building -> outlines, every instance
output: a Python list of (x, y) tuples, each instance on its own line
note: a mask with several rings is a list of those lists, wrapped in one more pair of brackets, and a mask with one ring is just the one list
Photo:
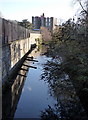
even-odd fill
[(36, 16), (37, 17), (32, 17), (32, 23), (34, 28), (36, 29), (40, 29), (41, 24), (40, 17)]
[(43, 12), (43, 16), (42, 14), (39, 18), (39, 16), (35, 16), (35, 18), (33, 15), (32, 19), (32, 23), (34, 28), (36, 29), (40, 29), (41, 27), (45, 27), (49, 29), (50, 30), (54, 30), (56, 25), (57, 25), (57, 18), (51, 17), (45, 17)]

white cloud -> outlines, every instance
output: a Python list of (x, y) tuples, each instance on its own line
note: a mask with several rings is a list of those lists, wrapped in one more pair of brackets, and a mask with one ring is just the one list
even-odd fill
[(27, 90), (32, 91), (32, 88), (30, 86), (26, 88), (29, 89)]

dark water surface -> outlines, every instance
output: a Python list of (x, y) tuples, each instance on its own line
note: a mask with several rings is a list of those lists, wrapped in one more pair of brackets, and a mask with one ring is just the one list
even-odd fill
[(46, 107), (47, 109), (48, 105), (52, 106), (53, 107), (56, 102), (54, 98), (51, 96), (50, 96), (49, 92), (48, 83), (46, 83), (42, 80), (40, 79), (41, 77), (43, 66), (44, 62), (45, 64), (47, 60), (50, 60), (50, 58), (45, 57), (47, 56), (43, 56), (45, 55), (41, 56), (41, 52), (39, 51), (37, 51), (37, 54), (35, 49), (31, 54), (30, 56), (34, 56), (35, 59), (39, 61), (37, 62), (31, 62), (30, 65), (35, 66), (38, 68), (36, 69), (30, 68), (27, 74), (27, 78), (26, 78), (24, 86), (22, 90), (22, 92), (17, 108), (17, 110), (16, 110), (14, 118), (39, 118), (40, 116), (41, 111), (43, 111)]
[[(25, 60), (24, 64), (33, 66), (37, 67), (37, 69), (31, 68), (28, 69), (25, 65), (21, 67), (28, 70), (28, 72), (25, 72), (22, 70), (19, 71), (19, 76), (18, 74), (14, 81), (14, 82), (11, 87), (7, 92), (3, 94), (3, 116), (6, 118), (10, 117), (15, 118), (40, 118), (43, 120), (86, 120), (88, 119), (84, 110), (81, 104), (79, 99), (76, 94), (75, 90), (70, 80), (68, 75), (64, 73), (59, 80), (53, 81), (52, 79), (51, 81), (47, 80), (43, 80), (41, 76), (43, 73), (44, 64), (48, 61), (52, 61), (52, 59), (48, 57), (46, 57), (43, 53), (47, 52), (46, 51), (46, 48), (44, 47), (39, 50), (37, 48), (34, 50), (32, 52), (29, 56), (33, 56), (35, 60), (38, 60), (38, 62), (30, 61)], [(27, 77), (25, 76), (20, 76), (23, 75), (27, 75)], [(60, 58), (60, 60), (59, 63), (61, 60)], [(64, 76), (64, 80), (63, 78)]]

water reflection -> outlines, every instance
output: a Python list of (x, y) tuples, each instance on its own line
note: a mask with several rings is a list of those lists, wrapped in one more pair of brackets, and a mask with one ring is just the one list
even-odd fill
[[(76, 94), (75, 90), (72, 84), (68, 75), (62, 70), (60, 70), (61, 58), (60, 59), (58, 63), (56, 61), (51, 58), (45, 56), (46, 49), (45, 47), (40, 49), (39, 48), (34, 50), (29, 56), (34, 56), (35, 59), (39, 61), (37, 62), (33, 62), (35, 61), (30, 62), (26, 60), (24, 64), (35, 66), (37, 67), (37, 70), (33, 69), (29, 69), (28, 72), (21, 70), (19, 71), (18, 75), (14, 78), (14, 82), (12, 83), (11, 84), (8, 91), (3, 92), (3, 118), (39, 118), (42, 120), (87, 120), (87, 118), (84, 110), (81, 104), (79, 99)], [(29, 68), (26, 66), (22, 66), (22, 68), (27, 70)], [(28, 75), (27, 76), (27, 77), (24, 76)]]
[[(20, 70), (18, 73), (18, 75), (14, 77), (14, 80), (9, 80), (11, 81), (7, 84), (6, 85), (5, 89), (3, 90), (2, 99), (3, 100), (2, 105), (2, 118), (5, 119), (9, 118), (13, 118), (15, 110), (16, 110), (17, 106), (21, 93), (22, 89), (24, 85), (25, 79), (25, 77), (23, 77), (28, 73), (26, 71)], [(22, 66), (22, 68), (27, 69), (29, 69), (25, 66)], [(24, 76), (22, 76), (23, 74)]]
[(46, 110), (42, 112), (42, 116), (40, 116), (44, 119), (42, 120), (48, 120), (50, 117), (50, 120), (53, 120), (54, 117), (54, 120), (60, 120), (58, 119), (63, 120), (86, 120), (88, 119), (84, 110), (81, 104), (79, 99), (76, 94), (73, 84), (72, 84), (70, 79), (68, 75), (62, 70), (64, 69), (60, 69), (60, 67), (61, 63), (57, 63), (55, 59), (54, 61), (53, 59), (49, 61), (44, 65), (43, 72), (43, 73), (41, 77), (41, 78), (48, 83), (49, 83), (50, 92), (51, 96), (53, 96), (56, 100), (57, 102), (58, 103), (54, 105), (54, 108), (50, 107), (50, 105), (47, 109), (46, 107)]
[(31, 64), (32, 66), (36, 66), (37, 68), (37, 70), (31, 69), (29, 69), (29, 72), (28, 72), (24, 87), (22, 88), (24, 89), (21, 95), (18, 106), (17, 105), (17, 110), (16, 110), (14, 118), (40, 118), (41, 114), (41, 110), (42, 112), (49, 104), (52, 107), (54, 107), (55, 102), (56, 103), (55, 99), (51, 96), (50, 95), (48, 91), (49, 91), (48, 84), (43, 81), (40, 80), (40, 78), (42, 71), (42, 66), (43, 68), (42, 64), (44, 64), (47, 60), (47, 59), (49, 60), (50, 58), (45, 57), (47, 56), (41, 56), (42, 52), (42, 50), (38, 51), (37, 52), (36, 50), (31, 53), (31, 56), (35, 56), (33, 57), (39, 61), (37, 62), (32, 62)]

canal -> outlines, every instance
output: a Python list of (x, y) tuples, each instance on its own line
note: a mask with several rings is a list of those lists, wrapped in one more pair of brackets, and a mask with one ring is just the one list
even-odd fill
[[(4, 93), (3, 94), (3, 114), (4, 118), (32, 118), (36, 119), (37, 118), (41, 118), (41, 120), (87, 120), (87, 117), (85, 112), (79, 99), (76, 94), (75, 89), (72, 84), (70, 80), (68, 75), (64, 73), (60, 78), (60, 79), (54, 82), (53, 80), (51, 81), (48, 79), (47, 74), (47, 68), (45, 65), (46, 63), (52, 61), (52, 58), (48, 57), (44, 54), (46, 52), (46, 48), (45, 46), (40, 48), (37, 48), (31, 52), (33, 53), (27, 56), (29, 57), (33, 56), (35, 61), (31, 61), (27, 60), (23, 63), (22, 68), (23, 69), (19, 70), (18, 74), (14, 79), (14, 81), (10, 88)], [(34, 66), (38, 69), (35, 69), (31, 67), (28, 68), (28, 66)], [(62, 62), (61, 57), (59, 62)], [(46, 78), (48, 80), (46, 80), (42, 78)], [(26, 66), (23, 65), (28, 65)]]

